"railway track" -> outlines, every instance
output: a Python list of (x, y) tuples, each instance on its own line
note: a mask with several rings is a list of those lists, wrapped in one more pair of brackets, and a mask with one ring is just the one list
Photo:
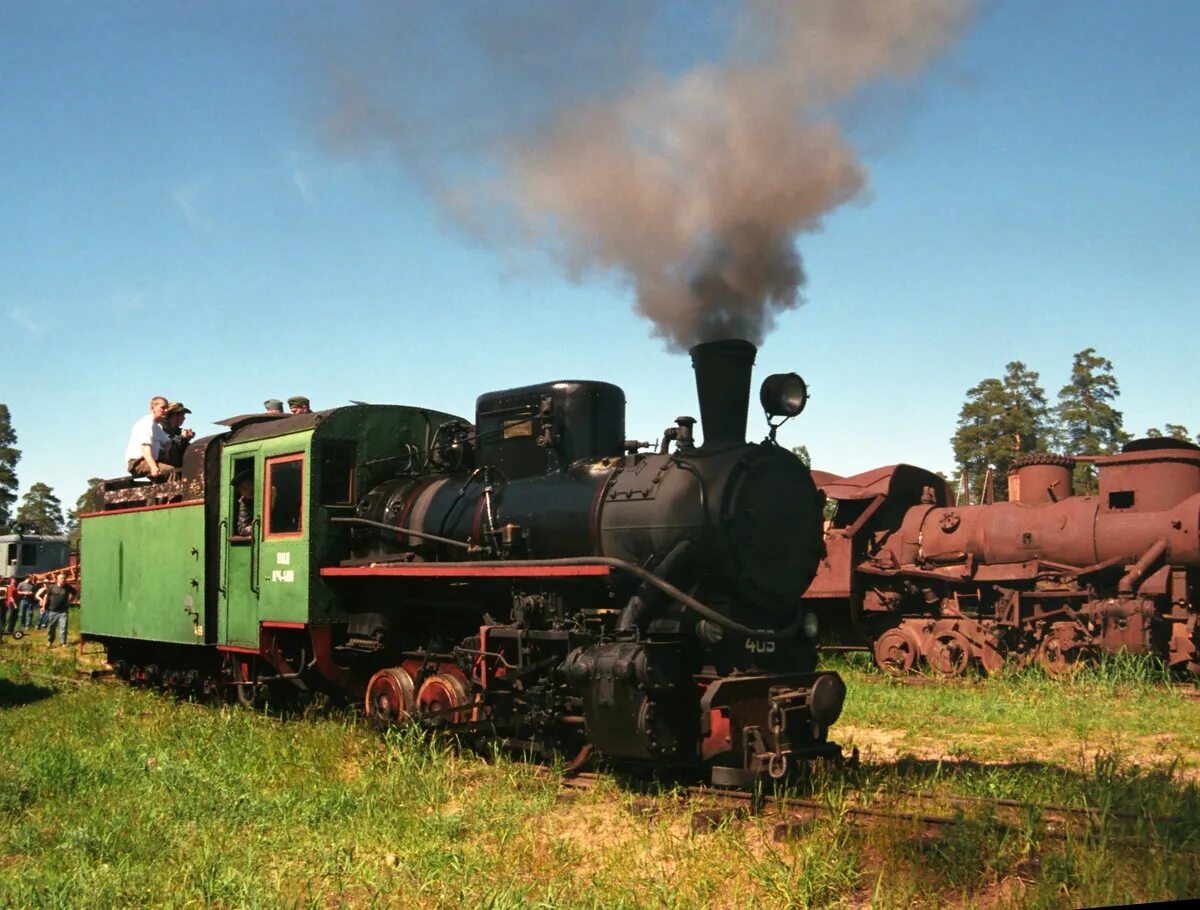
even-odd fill
[[(869, 802), (866, 794), (858, 790), (848, 790), (846, 800), (840, 804), (794, 796), (724, 790), (706, 786), (693, 786), (672, 791), (710, 805), (692, 811), (691, 828), (696, 833), (712, 830), (727, 821), (755, 817), (774, 821), (773, 840), (780, 841), (808, 833), (813, 822), (822, 818), (838, 818), (858, 829), (884, 825), (908, 825), (923, 836), (937, 836), (958, 825), (987, 823), (1017, 833), (1035, 829), (1038, 836), (1051, 839), (1086, 838), (1100, 834), (1102, 826), (1114, 824), (1132, 826), (1140, 816), (1096, 808), (1043, 804), (1000, 798), (949, 795), (903, 790), (888, 794), (884, 803)], [(562, 779), (564, 787), (571, 790), (590, 790), (605, 776), (594, 773), (584, 773)], [(634, 803), (634, 809), (650, 816), (665, 811), (661, 801), (642, 800)], [(1106, 833), (1106, 842), (1136, 844), (1142, 841), (1136, 836)], [(937, 806), (936, 810), (915, 809), (912, 804)]]

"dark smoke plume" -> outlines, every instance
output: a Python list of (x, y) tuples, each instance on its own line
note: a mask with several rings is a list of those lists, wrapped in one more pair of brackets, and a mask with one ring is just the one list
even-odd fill
[[(595, 271), (618, 274), (631, 282), (638, 308), (675, 347), (732, 336), (761, 342), (778, 312), (797, 306), (805, 276), (794, 239), (864, 187), (867, 173), (830, 114), (835, 105), (876, 80), (913, 77), (952, 40), (968, 19), (970, 0), (747, 0), (740, 4), (686, 4), (665, 8), (706, 18), (665, 22), (663, 8), (636, 2), (594, 3), (540, 0), (519, 6), (483, 4), (489, 11), (448, 12), (432, 25), (425, 5), (402, 8), (362, 21), (359, 41), (332, 47), (328, 58), (333, 90), (325, 137), (338, 149), (384, 140), (436, 193), (459, 224), (496, 243), (545, 249), (576, 277)], [(659, 66), (664, 31), (676, 58)]]

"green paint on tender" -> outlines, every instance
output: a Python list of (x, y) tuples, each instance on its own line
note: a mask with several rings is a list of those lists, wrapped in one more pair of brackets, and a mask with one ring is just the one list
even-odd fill
[[(204, 561), (204, 510), (201, 504), (90, 517), (82, 520), (81, 555), (83, 566), (81, 598), (82, 633), (186, 644), (203, 644), (204, 591), (206, 583)], [(197, 619), (201, 625), (200, 634), (196, 634)]]

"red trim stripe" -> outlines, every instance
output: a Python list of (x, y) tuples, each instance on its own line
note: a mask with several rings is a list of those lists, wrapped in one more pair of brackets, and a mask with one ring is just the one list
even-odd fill
[(303, 629), (307, 628), (307, 624), (303, 622), (283, 621), (262, 621), (260, 625), (265, 628), (296, 629)]
[(432, 563), (414, 565), (394, 565), (351, 567), (329, 567), (320, 569), (320, 575), (326, 577), (402, 577), (425, 578), (454, 578), (477, 577), (493, 578), (568, 577), (603, 577), (612, 574), (610, 566), (601, 565), (532, 567), (528, 566), (498, 567), (444, 566)]
[(255, 655), (260, 655), (260, 649), (251, 647), (243, 647), (231, 645), (217, 645), (216, 648), (219, 651)]
[(108, 510), (86, 513), (79, 516), (80, 519), (98, 517), (102, 517), (140, 512), (154, 511), (203, 505), (204, 499), (198, 499), (173, 503)]

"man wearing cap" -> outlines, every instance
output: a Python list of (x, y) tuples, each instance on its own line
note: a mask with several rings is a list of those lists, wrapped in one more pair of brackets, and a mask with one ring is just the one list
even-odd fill
[(292, 396), (287, 401), (292, 414), (306, 414), (311, 413), (310, 400), (304, 396)]
[(238, 472), (232, 479), (231, 484), (234, 488), (236, 496), (234, 531), (234, 536), (241, 537), (251, 536), (253, 532), (253, 507), (254, 487), (253, 468), (247, 468)]
[(184, 454), (194, 435), (194, 430), (182, 428), (186, 417), (191, 411), (180, 402), (172, 402), (167, 406), (160, 424), (167, 438), (159, 454), (159, 461), (178, 468), (182, 467)]
[(156, 396), (150, 400), (150, 412), (136, 422), (131, 432), (126, 451), (127, 470), (133, 477), (148, 477), (155, 480), (174, 479), (177, 469), (172, 465), (159, 462), (158, 457), (167, 438), (165, 433), (158, 421), (163, 418), (168, 402), (164, 396)]
[(264, 401), (264, 408), (267, 413), (273, 413), (282, 414), (284, 413), (282, 400), (277, 399), (268, 399)]

